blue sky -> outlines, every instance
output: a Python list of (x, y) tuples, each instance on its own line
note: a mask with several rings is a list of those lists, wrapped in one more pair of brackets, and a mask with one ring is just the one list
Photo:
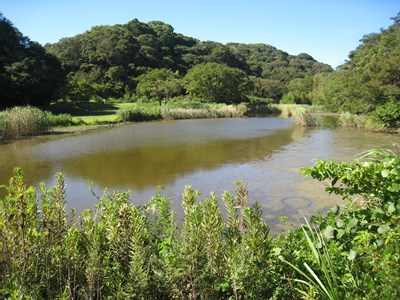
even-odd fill
[(0, 11), (25, 35), (42, 44), (56, 42), (61, 38), (68, 37), (84, 32), (97, 25), (106, 25), (123, 24), (135, 18), (143, 22), (158, 20), (173, 25), (175, 32), (196, 38), (202, 41), (209, 40), (224, 43), (232, 42), (269, 44), (294, 55), (304, 52), (309, 54), (318, 60), (329, 64), (334, 68), (346, 60), (349, 53), (357, 47), (362, 36), (369, 33), (378, 32), (382, 28), (386, 28), (394, 22), (390, 18), (400, 13), (400, 0), (245, 0), (200, 0), (140, 0), (0, 0)]

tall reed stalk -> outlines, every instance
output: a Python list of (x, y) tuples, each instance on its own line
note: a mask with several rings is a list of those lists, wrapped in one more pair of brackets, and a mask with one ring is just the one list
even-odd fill
[(10, 138), (17, 138), (23, 136), (27, 136), (39, 134), (43, 133), (49, 130), (51, 126), (49, 119), (46, 113), (39, 109), (33, 107), (27, 106), (25, 107), (16, 107), (6, 110), (1, 114), (0, 119), (1, 119), (0, 124), (2, 128), (0, 130), (0, 134), (2, 130), (3, 139)]

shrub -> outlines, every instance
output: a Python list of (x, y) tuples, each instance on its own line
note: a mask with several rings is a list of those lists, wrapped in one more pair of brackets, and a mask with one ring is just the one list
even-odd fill
[(400, 126), (400, 103), (397, 101), (390, 101), (385, 104), (378, 106), (375, 111), (371, 113), (370, 118), (374, 123), (382, 124), (384, 126), (382, 127), (391, 128), (399, 128)]
[[(7, 194), (0, 202), (0, 298), (9, 299), (233, 299), (399, 299), (400, 271), (400, 258), (398, 248), (400, 241), (400, 157), (392, 152), (376, 151), (365, 157), (365, 162), (343, 163), (320, 161), (313, 167), (303, 169), (303, 173), (321, 181), (328, 181), (327, 192), (336, 194), (349, 201), (349, 206), (342, 208), (336, 206), (324, 216), (316, 216), (311, 219), (313, 226), (308, 223), (300, 228), (288, 230), (273, 239), (269, 234), (269, 227), (262, 219), (261, 206), (248, 202), (248, 192), (243, 182), (237, 182), (236, 194), (224, 192), (221, 201), (213, 194), (201, 201), (199, 192), (187, 185), (182, 195), (182, 218), (178, 225), (169, 199), (162, 196), (160, 189), (146, 205), (136, 206), (130, 200), (129, 192), (105, 192), (94, 209), (83, 211), (77, 226), (67, 217), (64, 178), (59, 172), (56, 176), (56, 185), (48, 189), (41, 183), (39, 193), (32, 187), (27, 186), (21, 170), (17, 167), (6, 189)], [(353, 200), (354, 195), (364, 199), (357, 204)]]
[(75, 124), (71, 115), (69, 114), (54, 114), (47, 112), (47, 116), (51, 125), (51, 127), (57, 127), (74, 125)]

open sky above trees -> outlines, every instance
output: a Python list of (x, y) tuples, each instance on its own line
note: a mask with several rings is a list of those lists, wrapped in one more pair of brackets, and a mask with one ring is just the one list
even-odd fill
[(390, 19), (400, 10), (399, 0), (379, 0), (325, 1), (309, 0), (297, 1), (293, 0), (273, 1), (248, 0), (230, 1), (223, 0), (215, 1), (206, 0), (200, 1), (159, 0), (143, 1), (117, 0), (56, 1), (44, 0), (29, 1), (23, 0), (3, 0), (0, 10), (23, 34), (42, 44), (55, 42), (64, 37), (70, 37), (88, 30), (97, 25), (106, 25), (123, 24), (135, 18), (143, 22), (159, 20), (174, 26), (175, 32), (196, 38), (203, 41), (209, 40), (224, 43), (233, 42), (270, 44), (291, 54), (308, 53), (318, 61), (330, 64), (334, 68), (343, 63), (348, 57), (349, 52), (355, 49), (363, 35), (379, 31), (393, 23)]

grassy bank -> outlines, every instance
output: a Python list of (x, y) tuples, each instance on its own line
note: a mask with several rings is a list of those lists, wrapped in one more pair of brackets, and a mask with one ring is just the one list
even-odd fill
[[(399, 202), (400, 158), (393, 153), (375, 152), (369, 156), (367, 162), (339, 163), (322, 161), (302, 172), (316, 179), (330, 182), (328, 192), (337, 194), (348, 200), (350, 205), (344, 208), (335, 207), (325, 215), (312, 218), (313, 226), (307, 223), (300, 228), (286, 231), (277, 237), (269, 236), (269, 226), (261, 220), (262, 213), (259, 205), (248, 203), (246, 185), (238, 181), (235, 195), (225, 192), (220, 199), (213, 194), (200, 202), (198, 192), (189, 186), (185, 187), (182, 197), (183, 220), (179, 223), (170, 207), (171, 201), (158, 190), (145, 206), (133, 205), (127, 193), (107, 193), (100, 197), (98, 205), (75, 219), (67, 213), (65, 203), (65, 186), (62, 174), (57, 174), (57, 184), (49, 189), (42, 184), (38, 192), (32, 187), (26, 186), (22, 172), (18, 168), (6, 188), (8, 193), (0, 202), (0, 282), (0, 295), (4, 298), (45, 299), (297, 299), (398, 299), (400, 279), (398, 244), (400, 240), (400, 206)], [(354, 196), (363, 197), (363, 202), (357, 205), (352, 200)]]

